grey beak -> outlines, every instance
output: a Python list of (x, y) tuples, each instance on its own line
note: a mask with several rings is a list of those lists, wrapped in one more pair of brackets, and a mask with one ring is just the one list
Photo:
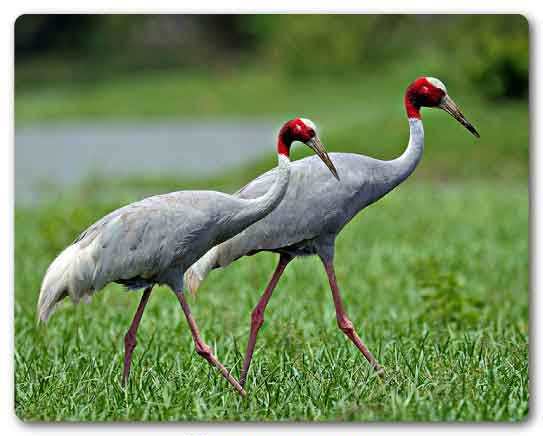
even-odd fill
[(316, 134), (314, 137), (308, 140), (305, 144), (315, 151), (315, 152), (325, 164), (329, 169), (334, 176), (339, 182), (340, 179), (338, 173), (327, 152), (326, 149)]
[(448, 113), (460, 123), (477, 138), (481, 138), (479, 134), (475, 128), (465, 117), (462, 113), (459, 108), (449, 96), (445, 95), (439, 105), (439, 107)]

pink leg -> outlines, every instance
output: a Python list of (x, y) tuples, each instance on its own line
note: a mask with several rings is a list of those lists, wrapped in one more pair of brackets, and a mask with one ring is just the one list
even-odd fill
[(258, 303), (252, 312), (251, 317), (251, 327), (250, 336), (248, 342), (248, 346), (245, 357), (241, 373), (240, 382), (241, 386), (244, 386), (254, 350), (255, 345), (258, 332), (264, 321), (264, 311), (281, 276), (289, 262), (294, 258), (288, 255), (281, 254), (279, 262), (265, 291)]
[(324, 259), (322, 259), (329, 281), (333, 296), (336, 313), (337, 322), (339, 327), (345, 334), (357, 347), (379, 375), (384, 376), (384, 371), (377, 361), (362, 341), (355, 330), (343, 307), (340, 292), (337, 283), (333, 264), (333, 260), (328, 261)]
[(130, 371), (133, 351), (137, 343), (136, 337), (136, 333), (151, 292), (152, 286), (145, 289), (134, 317), (130, 327), (124, 338), (125, 347), (124, 366), (122, 383), (123, 387), (127, 382)]
[(203, 342), (199, 331), (185, 298), (184, 292), (176, 292), (176, 295), (180, 303), (190, 328), (196, 348), (197, 353), (208, 361), (211, 365), (216, 367), (221, 373), (242, 396), (246, 395), (245, 390), (222, 364), (213, 354), (211, 348)]

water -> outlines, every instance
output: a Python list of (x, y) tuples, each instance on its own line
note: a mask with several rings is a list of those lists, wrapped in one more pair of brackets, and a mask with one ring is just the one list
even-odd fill
[(236, 121), (177, 122), (73, 123), (48, 124), (17, 128), (15, 134), (15, 201), (32, 202), (40, 195), (40, 186), (45, 182), (52, 184), (60, 189), (78, 184), (90, 174), (108, 176), (126, 176), (144, 173), (148, 175), (172, 175), (196, 177), (204, 177), (227, 170), (255, 159), (273, 150), (277, 128), (274, 122), (259, 120), (240, 120)]

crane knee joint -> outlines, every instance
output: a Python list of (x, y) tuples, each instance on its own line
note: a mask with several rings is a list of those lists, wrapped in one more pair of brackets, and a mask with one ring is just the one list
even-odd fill
[(124, 339), (125, 347), (131, 349), (135, 348), (137, 341), (136, 337), (132, 332), (128, 332), (125, 336)]
[(344, 317), (339, 319), (338, 320), (338, 325), (341, 330), (342, 331), (346, 334), (352, 334), (354, 331), (354, 327), (352, 323), (348, 318)]
[(196, 353), (201, 356), (205, 358), (209, 357), (212, 355), (212, 351), (210, 347), (206, 344), (197, 342), (196, 345)]
[(252, 326), (258, 328), (260, 328), (264, 322), (264, 316), (262, 312), (258, 307), (257, 309), (256, 309), (252, 312), (251, 316)]

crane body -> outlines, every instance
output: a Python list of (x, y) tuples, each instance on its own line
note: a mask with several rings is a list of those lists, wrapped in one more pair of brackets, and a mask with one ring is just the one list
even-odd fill
[[(211, 270), (225, 267), (237, 259), (263, 251), (274, 252), (280, 254), (278, 264), (261, 298), (252, 313), (250, 334), (240, 379), (241, 386), (245, 384), (258, 332), (264, 320), (264, 311), (281, 276), (289, 262), (299, 256), (318, 255), (323, 263), (332, 292), (338, 326), (357, 347), (378, 373), (383, 376), (383, 369), (359, 337), (345, 311), (335, 275), (334, 264), (334, 250), (336, 237), (346, 224), (363, 209), (381, 198), (405, 180), (414, 171), (421, 159), (424, 149), (424, 132), (420, 111), (421, 107), (439, 107), (450, 114), (473, 134), (479, 136), (474, 127), (468, 122), (448, 95), (445, 86), (438, 79), (421, 77), (408, 87), (404, 100), (409, 126), (409, 142), (403, 153), (396, 159), (385, 161), (358, 154), (344, 153), (330, 153), (342, 180), (338, 183), (319, 167), (314, 157), (303, 158), (292, 165), (291, 182), (280, 205), (263, 219), (247, 228), (231, 239), (211, 249), (190, 268), (185, 275), (187, 286), (194, 293)], [(254, 198), (267, 190), (274, 177), (274, 169), (258, 177), (234, 195), (245, 199)]]
[[(312, 156), (291, 163), (291, 181), (281, 205), (255, 225), (250, 226), (226, 242), (213, 248), (191, 268), (186, 280), (203, 279), (211, 269), (225, 267), (242, 256), (265, 250), (297, 256), (316, 255), (327, 246), (334, 243), (334, 239), (342, 229), (358, 212), (381, 198), (397, 186), (415, 166), (422, 153), (422, 144), (413, 157), (413, 165), (404, 172), (386, 162), (358, 154), (344, 153), (329, 153), (341, 177), (340, 183), (323, 171), (318, 161)], [(261, 175), (235, 194), (244, 199), (254, 198), (267, 190), (275, 178), (274, 169)], [(192, 273), (196, 273), (196, 277), (192, 277)]]

